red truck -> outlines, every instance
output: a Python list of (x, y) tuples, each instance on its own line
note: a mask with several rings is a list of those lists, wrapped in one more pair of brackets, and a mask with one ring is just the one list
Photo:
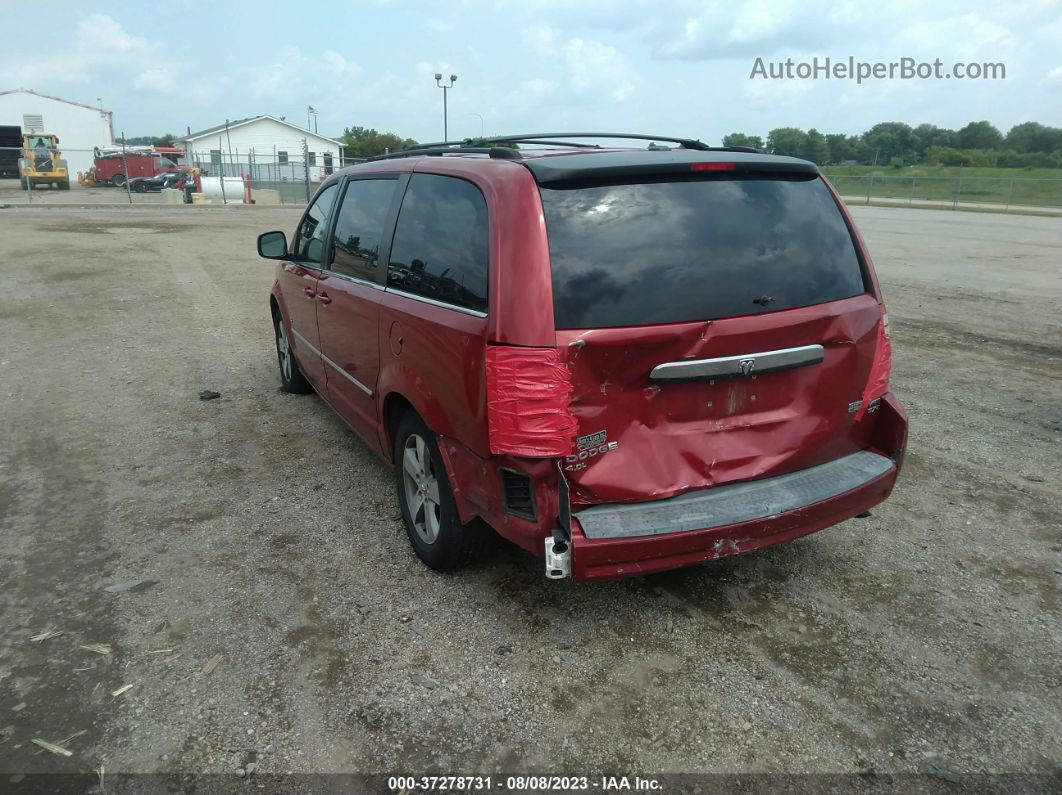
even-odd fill
[(141, 177), (152, 177), (166, 173), (174, 173), (187, 170), (151, 147), (136, 147), (123, 150), (119, 148), (96, 149), (94, 164), (87, 175), (94, 184), (101, 185), (124, 186), (127, 179)]

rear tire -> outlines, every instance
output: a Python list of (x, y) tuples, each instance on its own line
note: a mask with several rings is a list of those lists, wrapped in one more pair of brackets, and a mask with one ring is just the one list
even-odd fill
[(399, 421), (393, 437), (393, 458), (398, 498), (407, 535), (416, 555), (428, 567), (437, 570), (457, 569), (486, 555), (493, 540), (493, 532), (480, 518), (462, 526), (434, 434), (414, 412), (408, 411)]
[(59, 183), (59, 186), (60, 190), (69, 190), (70, 188), (70, 184), (69, 180)]
[(114, 175), (111, 180), (112, 185), (116, 187), (121, 187), (125, 185), (126, 179), (126, 175), (120, 173)]
[(280, 313), (276, 312), (273, 319), (278, 360), (282, 389), (287, 392), (295, 394), (307, 394), (313, 391), (312, 386), (301, 373), (290, 342), (289, 332)]

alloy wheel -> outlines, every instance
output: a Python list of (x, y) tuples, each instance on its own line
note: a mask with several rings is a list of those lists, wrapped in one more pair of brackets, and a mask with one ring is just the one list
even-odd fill
[(292, 354), (284, 326), (283, 319), (278, 317), (276, 325), (276, 341), (278, 356), (283, 378), (286, 382), (290, 382), (292, 374)]
[(441, 510), (439, 494), (439, 482), (436, 476), (429, 449), (424, 439), (416, 433), (412, 433), (407, 438), (404, 445), (402, 460), (403, 484), (408, 511), (415, 531), (426, 544), (433, 544), (439, 536)]

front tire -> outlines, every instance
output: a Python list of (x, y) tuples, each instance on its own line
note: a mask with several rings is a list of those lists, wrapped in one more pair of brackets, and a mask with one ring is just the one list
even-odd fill
[(275, 312), (274, 319), (275, 338), (282, 389), (292, 394), (306, 394), (312, 392), (312, 387), (300, 370), (291, 345), (286, 326), (280, 313)]
[(416, 414), (410, 411), (401, 418), (393, 438), (393, 458), (399, 503), (407, 535), (416, 554), (425, 565), (436, 570), (455, 570), (485, 555), (493, 538), (490, 528), (478, 518), (466, 525), (461, 524), (435, 435)]

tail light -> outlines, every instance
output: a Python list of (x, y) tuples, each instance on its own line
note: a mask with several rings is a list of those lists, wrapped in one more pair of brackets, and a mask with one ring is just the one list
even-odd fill
[(861, 418), (870, 408), (872, 401), (877, 401), (888, 392), (891, 367), (891, 347), (888, 316), (883, 308), (877, 331), (877, 338), (874, 356), (866, 385), (864, 390), (862, 404), (857, 419)]
[(577, 424), (569, 409), (569, 401), (572, 390), (571, 375), (556, 349), (507, 346), (489, 346), (486, 352), (487, 408), (490, 448), (492, 453), (532, 457), (554, 457), (568, 455), (573, 447)]

